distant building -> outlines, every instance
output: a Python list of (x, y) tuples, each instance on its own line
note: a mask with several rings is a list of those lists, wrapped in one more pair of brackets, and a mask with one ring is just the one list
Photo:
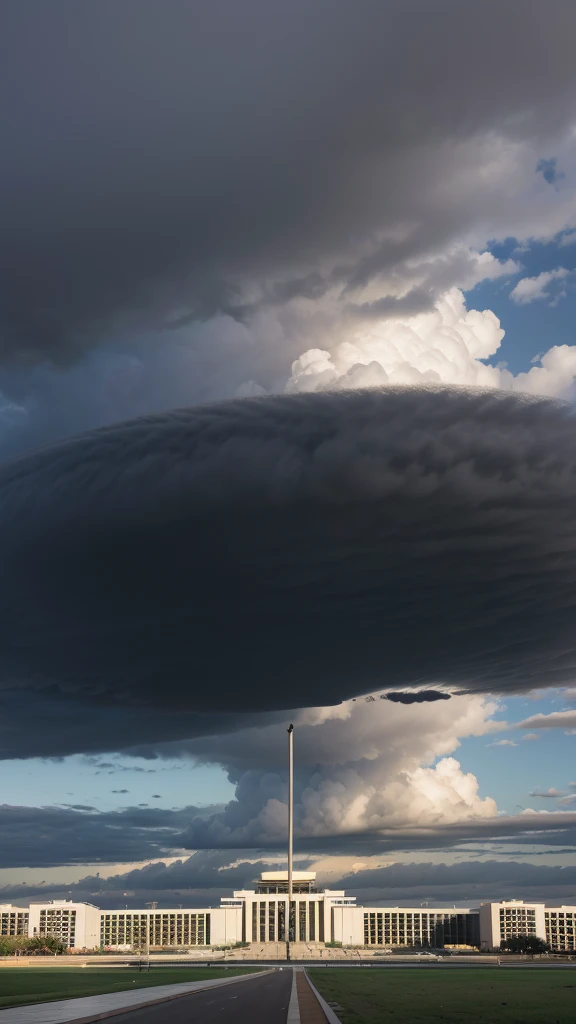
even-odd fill
[(499, 946), (502, 940), (521, 935), (535, 936), (547, 941), (544, 914), (544, 904), (526, 903), (521, 900), (506, 901), (481, 904), (480, 909), (480, 921), (481, 945), (485, 948), (491, 948)]
[[(496, 949), (504, 938), (528, 934), (542, 938), (556, 951), (575, 952), (576, 906), (548, 907), (543, 903), (527, 903), (521, 900), (482, 903), (479, 908), (360, 907), (342, 890), (317, 889), (314, 872), (294, 872), (290, 941), (314, 945), (331, 941), (354, 946)], [(73, 949), (105, 948), (131, 950), (217, 946), (243, 942), (259, 944), (284, 942), (288, 939), (287, 872), (264, 872), (252, 890), (237, 890), (232, 897), (222, 898), (220, 908), (172, 909), (101, 910), (91, 904), (60, 900), (31, 903), (29, 910), (0, 904), (0, 935), (56, 936)]]
[[(404, 946), (418, 946), (435, 948), (452, 947), (478, 947), (480, 943), (479, 916), (478, 911), (466, 909), (427, 908), (422, 910), (413, 908), (379, 908), (374, 910), (363, 910), (363, 936), (361, 943), (365, 945)], [(358, 925), (355, 920), (356, 934), (358, 934)], [(346, 935), (345, 926), (342, 933)]]
[(481, 904), (479, 913), (481, 945), (484, 949), (498, 947), (503, 940), (522, 935), (536, 936), (549, 944), (553, 950), (572, 952), (576, 950), (574, 927), (576, 920), (576, 906), (548, 907), (541, 903), (526, 903), (522, 899)]
[(42, 937), (53, 936), (59, 939), (70, 948), (94, 948), (100, 945), (100, 922), (101, 912), (99, 908), (91, 904), (60, 900), (55, 900), (48, 902), (30, 902), (28, 932), (30, 937)]
[(0, 935), (13, 936), (23, 935), (31, 938), (52, 936), (58, 938), (70, 948), (94, 948), (100, 945), (100, 924), (101, 912), (99, 908), (87, 903), (62, 900), (31, 902), (29, 909), (15, 907), (11, 905), (0, 905)]

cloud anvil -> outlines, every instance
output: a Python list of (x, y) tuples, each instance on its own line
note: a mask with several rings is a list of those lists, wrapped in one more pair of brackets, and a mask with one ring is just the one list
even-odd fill
[(0, 641), (4, 690), (31, 689), (41, 697), (86, 705), (134, 706), (136, 735), (139, 709), (172, 712), (248, 711), (330, 704), (371, 689), (443, 683), (474, 691), (514, 690), (571, 680), (576, 664), (572, 592), (576, 569), (576, 528), (572, 511), (576, 488), (575, 424), (570, 408), (550, 401), (467, 389), (389, 389), (248, 399), (179, 411), (96, 431), (3, 467), (0, 476), (3, 578)]

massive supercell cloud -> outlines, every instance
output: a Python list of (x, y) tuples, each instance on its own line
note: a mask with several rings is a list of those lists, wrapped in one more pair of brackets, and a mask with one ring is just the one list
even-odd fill
[(9, 707), (26, 706), (33, 719), (35, 703), (66, 711), (67, 750), (81, 749), (91, 716), (107, 708), (123, 718), (125, 746), (150, 738), (156, 711), (158, 740), (214, 730), (214, 713), (272, 712), (282, 708), (327, 705), (376, 689), (443, 685), (467, 691), (513, 691), (572, 682), (575, 673), (574, 582), (576, 571), (576, 438), (572, 409), (549, 401), (486, 391), (394, 388), (364, 392), (309, 394), (234, 401), (148, 418), (97, 431), (4, 466), (0, 472), (1, 613), (0, 617), (1, 687)]
[[(2, 11), (3, 160), (0, 169), (0, 201), (3, 229), (0, 244), (0, 356), (5, 363), (25, 366), (48, 359), (61, 366), (126, 322), (150, 325), (204, 317), (218, 311), (242, 318), (254, 302), (274, 305), (295, 296), (313, 300), (334, 286), (355, 290), (381, 271), (393, 271), (416, 256), (425, 260), (473, 233), (477, 222), (502, 226), (526, 216), (510, 210), (508, 180), (517, 170), (513, 147), (534, 142), (530, 173), (571, 123), (576, 75), (573, 53), (576, 10), (564, 0), (529, 5), (520, 17), (518, 0), (355, 0), (242, 0), (162, 4), (149, 0), (79, 5), (72, 0), (37, 6), (32, 19), (20, 0), (4, 0)], [(418, 312), (432, 307), (430, 288), (415, 280), (401, 297), (400, 312)], [(395, 313), (395, 289), (377, 295), (368, 315)], [(505, 166), (501, 189), (495, 176)]]
[[(229, 397), (277, 391), (437, 382), (501, 387), (568, 397), (576, 370), (574, 345), (553, 345), (529, 371), (515, 376), (494, 358), (504, 334), (491, 311), (466, 310), (463, 294), (483, 280), (521, 275), (521, 261), (486, 252), (489, 241), (572, 238), (575, 61), (576, 6), (557, 0), (518, 12), (518, 0), (333, 0), (220, 0), (183, 4), (138, 0), (80, 6), (71, 0), (40, 6), (31, 20), (20, 0), (3, 0), (2, 15), (3, 60), (0, 69), (4, 155), (0, 172), (0, 459), (128, 418)], [(526, 299), (536, 286), (516, 281)]]

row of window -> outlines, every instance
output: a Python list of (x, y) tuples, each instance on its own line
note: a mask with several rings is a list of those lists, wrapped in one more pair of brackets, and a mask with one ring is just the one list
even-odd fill
[(502, 938), (518, 937), (520, 935), (537, 935), (536, 927), (520, 926), (522, 927), (509, 927), (500, 929)]
[[(139, 921), (140, 923), (150, 921), (151, 925), (154, 922), (175, 921), (188, 921), (192, 918), (197, 918), (198, 914), (189, 912), (179, 913), (102, 913), (100, 920), (106, 923), (118, 921)], [(204, 914), (200, 914), (202, 919)]]
[(421, 921), (424, 925), (428, 923), (433, 925), (446, 923), (452, 921), (456, 918), (460, 919), (475, 916), (477, 914), (447, 913), (421, 913), (416, 910), (412, 913), (405, 910), (397, 911), (391, 910), (387, 912), (382, 911), (383, 915), (384, 921), (414, 921), (415, 923)]
[(434, 946), (453, 945), (477, 945), (479, 939), (476, 915), (454, 914), (422, 915), (416, 914), (368, 912), (363, 915), (364, 945), (430, 945)]
[(211, 936), (211, 914), (166, 914), (150, 915), (149, 919), (144, 915), (104, 915), (101, 922), (101, 945), (129, 945), (149, 942), (150, 946), (209, 945)]
[(12, 936), (19, 935), (28, 935), (29, 923), (29, 917), (28, 913), (0, 912), (0, 935)]
[(535, 911), (525, 910), (520, 909), (520, 910), (506, 911), (500, 910), (500, 920), (509, 919), (531, 919), (535, 920)]

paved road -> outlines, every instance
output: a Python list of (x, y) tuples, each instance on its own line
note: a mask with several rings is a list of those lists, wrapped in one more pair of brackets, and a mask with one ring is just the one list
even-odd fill
[(286, 1024), (292, 985), (292, 970), (286, 968), (265, 976), (179, 998), (170, 1002), (136, 1010), (113, 1017), (113, 1024), (211, 1024), (215, 1022), (233, 1022), (237, 1024), (253, 1024), (260, 1021), (267, 1024)]

